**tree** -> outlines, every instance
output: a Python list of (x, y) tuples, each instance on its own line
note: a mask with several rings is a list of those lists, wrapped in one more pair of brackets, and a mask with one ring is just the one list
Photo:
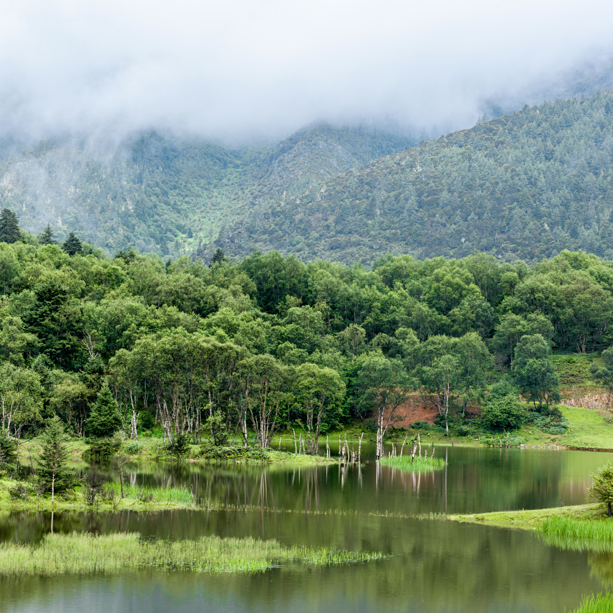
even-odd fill
[(221, 248), (217, 248), (211, 260), (210, 265), (212, 266), (218, 264), (220, 264), (227, 261), (227, 260), (223, 251)]
[(69, 256), (73, 256), (77, 254), (81, 254), (83, 250), (82, 244), (79, 238), (75, 234), (74, 232), (70, 232), (69, 236), (63, 244), (62, 248)]
[(387, 358), (382, 355), (374, 355), (364, 361), (357, 378), (357, 386), (361, 393), (361, 398), (359, 402), (362, 406), (374, 409), (377, 421), (376, 456), (377, 460), (383, 456), (383, 439), (397, 409), (405, 403), (413, 387), (413, 381), (408, 375), (401, 361)]
[(0, 471), (13, 471), (17, 464), (17, 446), (15, 440), (11, 438), (4, 432), (0, 432)]
[(42, 438), (42, 449), (38, 463), (38, 479), (44, 491), (51, 490), (52, 504), (56, 492), (64, 491), (72, 486), (74, 477), (73, 472), (67, 468), (68, 455), (64, 426), (59, 417), (55, 416), (49, 421)]
[(54, 245), (58, 243), (55, 239), (55, 235), (49, 223), (43, 231), (38, 237), (39, 243), (43, 245)]
[(525, 407), (519, 400), (517, 392), (508, 381), (503, 380), (492, 387), (490, 396), (484, 405), (482, 415), (485, 425), (492, 430), (512, 430), (521, 427), (527, 416), (527, 411)]
[(613, 505), (613, 466), (609, 463), (606, 465), (600, 468), (592, 475), (593, 483), (589, 490), (590, 497), (599, 502), (607, 505), (607, 513), (610, 518), (613, 513), (612, 509)]
[(590, 368), (591, 375), (604, 386), (606, 387), (609, 395), (608, 402), (610, 406), (613, 393), (613, 346), (602, 352), (601, 357), (603, 361), (603, 365), (599, 365), (593, 362)]
[(434, 394), (437, 407), (440, 416), (444, 418), (446, 431), (446, 435), (449, 436), (449, 414), (451, 406), (452, 395), (457, 392), (460, 380), (460, 363), (458, 358), (450, 354), (446, 354), (442, 356), (435, 358), (432, 365), (423, 369), (423, 382), (426, 388)]
[(40, 419), (40, 410), (42, 406), (42, 391), (40, 378), (38, 374), (31, 370), (21, 368), (9, 362), (0, 364), (0, 395), (1, 425), (2, 432), (8, 436), (12, 430), (16, 438), (20, 438), (22, 428), (27, 424), (32, 424)]
[(117, 430), (121, 428), (121, 421), (118, 410), (118, 405), (113, 396), (108, 384), (105, 384), (97, 396), (96, 402), (93, 407), (89, 418), (86, 423), (86, 431), (88, 435), (94, 438), (104, 438), (111, 437)]
[(18, 222), (18, 217), (14, 212), (4, 207), (0, 213), (0, 241), (9, 244), (15, 243), (21, 241), (22, 237)]
[(559, 381), (550, 358), (550, 346), (540, 334), (522, 336), (515, 350), (515, 357), (514, 370), (517, 383), (522, 394), (528, 394), (536, 407), (537, 401), (541, 408), (544, 404), (548, 407), (550, 402), (559, 401)]
[(305, 413), (307, 434), (306, 441), (307, 452), (314, 455), (318, 453), (318, 441), (321, 431), (322, 421), (329, 413), (331, 409), (341, 401), (345, 393), (345, 385), (337, 372), (329, 368), (321, 368), (314, 364), (306, 363), (296, 368), (296, 384), (297, 394)]
[(286, 402), (288, 395), (284, 390), (288, 377), (288, 368), (279, 362), (272, 356), (265, 354), (247, 358), (239, 365), (243, 374), (245, 389), (245, 401), (248, 408), (253, 429), (256, 435), (256, 439), (262, 448), (267, 448), (270, 444), (280, 415), (283, 409), (286, 409)]

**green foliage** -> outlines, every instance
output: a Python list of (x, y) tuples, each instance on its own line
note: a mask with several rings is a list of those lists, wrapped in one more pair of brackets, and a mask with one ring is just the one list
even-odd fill
[(74, 233), (75, 232), (70, 232), (68, 237), (64, 243), (63, 242), (62, 249), (70, 256), (72, 256), (83, 253), (83, 246), (80, 240)]
[(520, 402), (516, 393), (512, 393), (502, 396), (493, 395), (484, 405), (483, 412), (483, 421), (486, 426), (493, 430), (512, 430), (520, 428), (527, 418), (527, 411), (524, 405)]
[(5, 432), (0, 432), (0, 471), (10, 473), (15, 470), (17, 462), (17, 448), (16, 441), (8, 437)]
[(521, 393), (527, 394), (536, 405), (537, 401), (541, 407), (544, 403), (547, 407), (551, 401), (559, 401), (559, 382), (551, 361), (549, 345), (540, 334), (522, 336), (515, 350), (515, 357), (514, 370), (516, 381)]
[[(335, 176), (291, 199), (276, 198), (268, 207), (254, 208), (227, 228), (219, 241), (230, 255), (247, 255), (254, 247), (263, 251), (274, 249), (290, 254), (341, 261), (370, 263), (382, 253), (410, 253), (416, 257), (465, 257), (475, 250), (491, 253), (509, 262), (520, 258), (534, 262), (554, 255), (565, 249), (581, 249), (610, 258), (611, 216), (613, 210), (610, 137), (613, 133), (613, 116), (610, 111), (613, 92), (608, 91), (583, 99), (559, 100), (524, 109), (420, 145), (380, 159), (358, 171)], [(516, 281), (507, 276), (510, 287)]]
[(572, 612), (574, 613), (613, 613), (613, 594), (609, 593), (602, 594), (590, 595), (584, 598), (580, 606)]
[(89, 436), (95, 439), (110, 437), (121, 427), (121, 420), (118, 411), (118, 406), (108, 385), (105, 384), (98, 394), (90, 416), (86, 424), (86, 431)]
[(52, 228), (50, 224), (47, 224), (43, 231), (38, 235), (38, 240), (41, 245), (54, 245), (58, 243), (55, 239), (55, 233)]
[(53, 500), (56, 493), (64, 492), (74, 485), (74, 472), (67, 467), (68, 457), (68, 451), (66, 445), (66, 436), (64, 426), (59, 418), (56, 416), (49, 420), (42, 436), (42, 448), (38, 462), (37, 475), (40, 490), (44, 492), (50, 492)]
[(613, 513), (612, 509), (613, 505), (613, 466), (609, 463), (597, 470), (596, 473), (592, 474), (593, 482), (589, 492), (591, 498), (607, 506), (607, 512), (609, 517), (611, 517)]
[(17, 215), (14, 212), (7, 208), (2, 208), (0, 215), (0, 241), (9, 244), (15, 243), (21, 241), (22, 237)]
[(100, 437), (89, 439), (89, 447), (84, 454), (84, 458), (91, 462), (106, 462), (116, 454), (121, 447), (121, 439), (118, 435), (112, 436)]
[(184, 459), (187, 454), (189, 450), (189, 443), (188, 439), (186, 435), (182, 433), (177, 433), (173, 438), (167, 445), (167, 451), (174, 459), (178, 461)]

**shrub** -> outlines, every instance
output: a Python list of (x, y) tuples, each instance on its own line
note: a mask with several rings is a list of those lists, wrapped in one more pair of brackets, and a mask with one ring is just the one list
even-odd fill
[(9, 489), (9, 495), (12, 500), (28, 500), (30, 493), (24, 484), (16, 484), (13, 488)]
[(89, 472), (85, 476), (83, 482), (83, 493), (86, 504), (92, 506), (95, 504), (97, 496), (102, 496), (104, 490), (104, 486), (108, 480), (106, 476), (101, 473), (97, 470), (96, 466), (92, 466)]
[(418, 421), (413, 423), (410, 427), (414, 429), (426, 431), (432, 431), (436, 430), (436, 426), (425, 421)]
[(519, 400), (515, 394), (511, 393), (503, 397), (493, 397), (488, 400), (483, 409), (482, 419), (485, 426), (493, 430), (513, 430), (519, 428), (523, 424), (527, 417), (527, 411), (525, 407)]
[(125, 445), (125, 452), (130, 455), (136, 455), (141, 453), (143, 449), (143, 445), (137, 441), (131, 441)]
[(610, 518), (612, 516), (613, 496), (613, 467), (609, 462), (606, 465), (600, 468), (594, 473), (592, 475), (593, 479), (593, 483), (589, 490), (590, 497), (599, 502), (607, 505), (607, 513)]
[(224, 446), (227, 444), (228, 434), (224, 417), (221, 411), (216, 411), (213, 415), (208, 418), (205, 423), (205, 428), (210, 431), (213, 441), (216, 446)]
[(173, 456), (176, 460), (180, 460), (186, 456), (189, 449), (189, 444), (187, 435), (180, 433), (175, 435), (173, 439), (167, 444), (166, 448), (169, 454)]

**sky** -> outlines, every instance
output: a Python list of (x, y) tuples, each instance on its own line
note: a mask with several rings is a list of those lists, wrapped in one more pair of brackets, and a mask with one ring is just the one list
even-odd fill
[(612, 53), (613, 3), (593, 0), (539, 0), (506, 2), (415, 0), (197, 0), (6, 0), (0, 3), (0, 134), (13, 132), (34, 137), (63, 132), (117, 133), (157, 127), (234, 141), (278, 137), (319, 119), (334, 122), (391, 121), (429, 130), (434, 126), (444, 132), (473, 125), (487, 98), (516, 94), (584, 61)]

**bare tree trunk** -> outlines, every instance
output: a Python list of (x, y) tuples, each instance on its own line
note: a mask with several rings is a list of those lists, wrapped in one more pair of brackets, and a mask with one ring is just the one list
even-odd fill
[(361, 451), (362, 441), (364, 434), (363, 432), (362, 432), (359, 439), (358, 456), (358, 463), (361, 463)]

